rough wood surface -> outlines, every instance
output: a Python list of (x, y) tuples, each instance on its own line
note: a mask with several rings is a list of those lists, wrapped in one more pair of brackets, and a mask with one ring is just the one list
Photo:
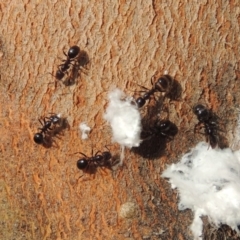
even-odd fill
[[(240, 100), (239, 92), (240, 86), (239, 60), (240, 44), (240, 9), (238, 1), (183, 1), (179, 0), (165, 1), (77, 1), (73, 0), (45, 1), (5, 1), (0, 2), (1, 43), (0, 54), (1, 95), (0, 100), (1, 117), (0, 128), (1, 133), (0, 152), (2, 169), (0, 175), (0, 239), (182, 239), (193, 239), (188, 227), (192, 220), (191, 211), (181, 212), (177, 210), (177, 195), (160, 175), (167, 165), (176, 161), (179, 157), (204, 137), (200, 135), (194, 136), (193, 129), (197, 122), (190, 108), (196, 103), (201, 102), (212, 108), (224, 121), (226, 138), (231, 144)], [(179, 132), (175, 139), (164, 146), (164, 150), (159, 157), (150, 160), (128, 150), (125, 153), (125, 165), (113, 172), (99, 170), (93, 175), (84, 174), (75, 167), (78, 156), (72, 154), (80, 151), (90, 155), (93, 147), (94, 151), (103, 150), (105, 145), (111, 144), (110, 129), (102, 117), (107, 105), (107, 92), (116, 85), (131, 95), (140, 88), (137, 84), (151, 88), (151, 77), (155, 74), (161, 75), (165, 70), (183, 87), (180, 101), (164, 102), (169, 112), (169, 119), (177, 125)], [(61, 84), (51, 84), (56, 80), (48, 73), (54, 73), (64, 56), (62, 51), (73, 45), (77, 45), (88, 53), (90, 61), (87, 67), (86, 74), (82, 73), (73, 86), (67, 87)], [(70, 126), (56, 142), (58, 147), (45, 148), (35, 144), (32, 139), (39, 125), (38, 118), (50, 112), (61, 113), (68, 121)], [(89, 140), (81, 141), (78, 126), (80, 122), (86, 122), (93, 129)], [(130, 218), (121, 218), (122, 208), (128, 201), (133, 210)], [(113, 143), (110, 147), (113, 154), (119, 154), (119, 147)], [(210, 231), (206, 230), (206, 237)], [(141, 111), (146, 112), (147, 107)]]

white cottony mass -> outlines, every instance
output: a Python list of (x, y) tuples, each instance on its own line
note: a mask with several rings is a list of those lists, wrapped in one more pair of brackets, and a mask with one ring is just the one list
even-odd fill
[(141, 124), (141, 118), (139, 110), (132, 97), (126, 96), (120, 89), (116, 89), (111, 91), (108, 96), (109, 100), (109, 104), (104, 115), (104, 119), (106, 119), (110, 124), (112, 129), (113, 137), (112, 136), (113, 141), (119, 143), (122, 147), (126, 147), (130, 148), (139, 146), (141, 141), (140, 137), (141, 129), (142, 129)]
[(91, 129), (85, 122), (83, 122), (79, 124), (79, 128), (81, 132), (81, 138), (84, 140), (88, 139), (88, 134), (90, 133)]
[(201, 216), (208, 216), (209, 221), (218, 227), (221, 224), (226, 224), (239, 233), (240, 217), (240, 152), (238, 151), (233, 152), (230, 148), (222, 149), (212, 149), (206, 142), (201, 142), (188, 153), (183, 156), (180, 162), (171, 165), (164, 171), (162, 175), (164, 178), (168, 178), (173, 188), (177, 188), (180, 197), (178, 206), (179, 210), (190, 209), (194, 212), (194, 219), (191, 228), (195, 239), (202, 239), (202, 223)]

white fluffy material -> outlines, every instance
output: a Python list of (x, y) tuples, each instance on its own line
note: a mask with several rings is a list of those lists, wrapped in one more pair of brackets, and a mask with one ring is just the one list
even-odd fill
[(178, 206), (179, 210), (190, 209), (194, 212), (194, 219), (191, 228), (195, 239), (202, 239), (202, 221), (200, 217), (204, 215), (208, 216), (210, 222), (214, 224), (218, 227), (221, 224), (226, 224), (239, 233), (237, 226), (240, 225), (240, 152), (238, 151), (233, 152), (231, 149), (212, 149), (206, 142), (201, 142), (188, 153), (183, 156), (179, 163), (170, 165), (162, 174), (163, 178), (168, 178), (173, 188), (178, 188), (180, 198)]
[(83, 140), (88, 139), (88, 134), (90, 133), (91, 129), (85, 122), (81, 122), (83, 123), (80, 123), (79, 128), (81, 132), (81, 137)]
[(123, 146), (130, 148), (139, 146), (141, 141), (140, 137), (141, 129), (141, 118), (139, 110), (132, 97), (127, 97), (120, 89), (116, 89), (111, 91), (108, 96), (109, 100), (109, 104), (104, 115), (104, 119), (106, 119), (110, 124), (112, 129), (113, 137), (113, 141), (118, 143)]
[(239, 150), (240, 148), (240, 109), (238, 109), (240, 108), (236, 109), (238, 113), (237, 120), (237, 126), (234, 133), (233, 138), (233, 140), (231, 142), (231, 148), (235, 150)]

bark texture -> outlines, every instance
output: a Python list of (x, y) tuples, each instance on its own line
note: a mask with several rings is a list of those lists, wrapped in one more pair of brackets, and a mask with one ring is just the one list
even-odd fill
[[(0, 176), (0, 239), (107, 239), (111, 240), (132, 239), (193, 239), (188, 227), (193, 219), (190, 211), (180, 212), (177, 208), (177, 193), (170, 189), (170, 185), (160, 176), (166, 165), (172, 163), (204, 137), (193, 133), (194, 125), (198, 122), (191, 109), (194, 104), (200, 102), (212, 108), (222, 119), (227, 143), (231, 145), (239, 107), (240, 97), (239, 47), (240, 43), (240, 9), (238, 1), (196, 1), (166, 0), (138, 1), (86, 1), (65, 0), (53, 1), (30, 1), (10, 0), (0, 3), (1, 42), (0, 51), (1, 96), (0, 101), (1, 116), (0, 127), (1, 134), (0, 145), (1, 169)], [(107, 92), (116, 85), (131, 95), (137, 95), (136, 91), (143, 90), (137, 84), (150, 88), (152, 75), (160, 76), (165, 70), (181, 85), (181, 96), (175, 101), (164, 100), (162, 113), (156, 110), (155, 115), (160, 114), (160, 118), (168, 117), (178, 128), (178, 134), (173, 141), (164, 143), (158, 156), (150, 159), (134, 151), (126, 150), (124, 166), (112, 172), (98, 170), (94, 175), (84, 174), (76, 168), (76, 160), (80, 157), (74, 152), (83, 152), (88, 155), (99, 150), (104, 151), (106, 145), (111, 144), (111, 131), (102, 117), (107, 105)], [(62, 51), (67, 51), (71, 45), (77, 45), (88, 54), (90, 62), (78, 78), (76, 84), (67, 87), (62, 84), (52, 84), (56, 81), (49, 73), (54, 74), (61, 61), (58, 57), (65, 58)], [(38, 117), (45, 116), (50, 112), (59, 113), (68, 120), (69, 126), (55, 141), (55, 146), (48, 148), (36, 145), (32, 139), (39, 126)], [(236, 234), (225, 228), (220, 231), (212, 231), (205, 221), (205, 239), (218, 239), (225, 235), (236, 239)], [(81, 140), (78, 128), (79, 122), (86, 122), (92, 129), (89, 140)], [(119, 147), (113, 143), (109, 148), (113, 154), (119, 154)], [(148, 113), (148, 105), (141, 110), (143, 115)], [(130, 213), (123, 213), (123, 208), (130, 208)]]

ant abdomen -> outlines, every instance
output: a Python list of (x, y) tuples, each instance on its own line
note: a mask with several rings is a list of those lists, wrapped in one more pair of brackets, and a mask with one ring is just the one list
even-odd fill
[(154, 86), (156, 90), (157, 91), (166, 93), (170, 92), (173, 84), (173, 78), (169, 75), (164, 75), (160, 77), (155, 84), (155, 86)]
[(79, 159), (77, 162), (77, 166), (80, 170), (84, 170), (88, 165), (88, 160), (84, 159)]
[(142, 132), (143, 140), (145, 140), (154, 137), (161, 137), (165, 138), (171, 141), (178, 132), (178, 129), (176, 125), (169, 120), (156, 120), (155, 123), (146, 130)]
[(71, 59), (76, 58), (74, 57), (78, 57), (77, 56), (80, 52), (80, 48), (79, 47), (75, 45), (76, 46), (72, 46), (69, 50), (67, 56)]
[(36, 133), (34, 136), (34, 142), (38, 144), (42, 144), (44, 141), (44, 137), (42, 133)]
[(178, 130), (175, 124), (173, 123), (169, 120), (163, 120), (156, 122), (154, 128), (157, 134), (161, 135), (170, 139), (171, 139), (177, 134)]
[(136, 99), (136, 103), (138, 107), (139, 108), (143, 107), (145, 105), (146, 101), (143, 97), (140, 97)]

